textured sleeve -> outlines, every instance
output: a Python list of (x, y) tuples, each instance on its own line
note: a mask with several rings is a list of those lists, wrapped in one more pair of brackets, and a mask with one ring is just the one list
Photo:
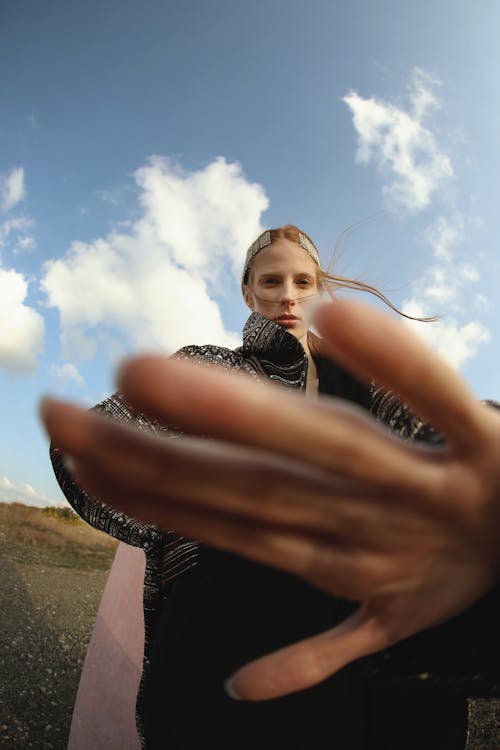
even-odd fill
[[(150, 551), (162, 538), (163, 532), (158, 527), (146, 524), (130, 517), (88, 494), (74, 482), (64, 463), (64, 456), (55, 444), (50, 446), (50, 455), (55, 475), (63, 493), (74, 510), (90, 525), (109, 534), (119, 540), (134, 546), (141, 547), (146, 551)], [(93, 407), (95, 411), (123, 423), (132, 423), (139, 429), (146, 431), (163, 431), (173, 435), (175, 430), (167, 430), (158, 423), (140, 414), (134, 413), (128, 406), (120, 394), (117, 393)]]
[(371, 399), (370, 410), (377, 420), (387, 425), (391, 431), (403, 439), (410, 439), (438, 445), (445, 442), (444, 437), (427, 422), (413, 413), (405, 403), (400, 399), (399, 395), (382, 387), (371, 384)]
[[(492, 698), (500, 697), (500, 650), (498, 644), (500, 629), (500, 582), (493, 589), (467, 610), (443, 624), (423, 631), (368, 659), (372, 676), (383, 681), (400, 682), (417, 687), (421, 690), (465, 697), (476, 696)], [(445, 443), (444, 437), (429, 424), (412, 413), (397, 395), (381, 388), (372, 387), (372, 410), (375, 417), (389, 426), (391, 430), (404, 439), (412, 439), (438, 445)], [(500, 408), (500, 403), (493, 401), (483, 401), (488, 408)]]
[[(402, 401), (398, 394), (372, 383), (370, 390), (370, 411), (377, 420), (387, 425), (389, 429), (403, 439), (409, 439), (436, 445), (441, 445), (446, 442), (445, 437), (428, 422), (412, 412), (408, 406)], [(489, 407), (500, 409), (500, 402), (492, 400), (483, 400), (482, 403)]]

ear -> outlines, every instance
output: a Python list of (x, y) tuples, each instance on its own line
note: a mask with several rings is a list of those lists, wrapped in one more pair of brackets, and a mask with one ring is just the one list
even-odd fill
[(254, 302), (253, 295), (248, 286), (248, 285), (244, 284), (242, 288), (242, 291), (245, 302), (249, 308), (253, 311), (254, 311)]

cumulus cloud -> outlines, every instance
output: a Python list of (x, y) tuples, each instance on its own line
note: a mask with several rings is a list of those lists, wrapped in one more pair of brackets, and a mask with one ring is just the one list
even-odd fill
[(25, 198), (26, 194), (24, 183), (24, 167), (14, 167), (8, 174), (0, 175), (0, 206), (3, 211), (8, 211)]
[[(426, 71), (415, 67), (409, 84), (407, 105), (374, 97), (364, 98), (353, 90), (342, 98), (351, 111), (358, 138), (357, 161), (363, 164), (375, 163), (383, 178), (383, 192), (389, 207), (400, 212), (414, 214), (430, 205), (433, 197), (454, 174), (450, 159), (440, 148), (430, 125), (430, 115), (441, 105), (434, 89), (440, 82)], [(474, 253), (470, 251), (465, 259), (461, 250), (469, 229), (481, 222), (478, 217), (468, 216), (450, 209), (449, 214), (438, 216), (424, 232), (423, 240), (433, 251), (427, 271), (412, 286), (411, 294), (401, 305), (402, 312), (417, 317), (443, 316), (437, 323), (404, 322), (411, 327), (458, 369), (476, 355), (480, 347), (491, 340), (490, 331), (479, 321), (472, 318), (471, 311), (483, 309), (488, 305), (484, 295), (471, 293), (470, 287), (480, 282), (480, 273), (474, 262)]]
[(78, 386), (83, 386), (86, 382), (74, 364), (70, 363), (64, 363), (61, 365), (51, 365), (51, 374), (53, 375), (60, 385), (64, 386), (72, 382)]
[(136, 220), (118, 228), (91, 243), (74, 242), (64, 257), (46, 263), (42, 285), (49, 305), (57, 308), (60, 312), (63, 349), (66, 357), (92, 356), (96, 334), (118, 337), (136, 349), (155, 348), (170, 351), (189, 343), (213, 343), (233, 348), (241, 343), (240, 335), (226, 330), (216, 298), (222, 294), (231, 280), (238, 279), (246, 248), (261, 231), (260, 216), (268, 208), (268, 200), (262, 187), (245, 179), (240, 163), (227, 163), (222, 156), (198, 171), (188, 172), (166, 158), (154, 157), (134, 174), (139, 193), (140, 215)]
[(433, 195), (453, 173), (451, 161), (440, 149), (435, 136), (426, 123), (431, 111), (440, 105), (432, 89), (439, 82), (428, 73), (415, 67), (409, 87), (409, 106), (406, 110), (396, 104), (372, 97), (364, 98), (352, 90), (342, 98), (352, 113), (354, 126), (358, 135), (357, 162), (364, 164), (376, 162), (384, 178), (383, 192), (390, 208), (414, 214), (428, 206)]
[(25, 304), (28, 288), (28, 284), (24, 276), (14, 270), (7, 270), (0, 267), (0, 366), (10, 373), (27, 372), (36, 370), (37, 364), (37, 356), (43, 349), (45, 327), (43, 318), (36, 310)]
[(40, 507), (53, 506), (62, 506), (67, 504), (61, 499), (56, 500), (37, 490), (28, 482), (16, 484), (11, 481), (7, 476), (0, 476), (0, 502), (20, 502), (28, 505), (32, 505)]
[[(457, 214), (452, 217), (440, 216), (425, 232), (425, 240), (432, 246), (433, 260), (426, 272), (413, 286), (412, 296), (403, 302), (402, 311), (408, 315), (424, 317), (445, 311), (445, 315), (436, 323), (418, 323), (404, 321), (410, 326), (453, 365), (458, 369), (467, 361), (476, 355), (480, 347), (491, 340), (491, 334), (487, 327), (477, 320), (467, 321), (463, 319), (470, 313), (470, 285), (479, 283), (480, 277), (479, 270), (469, 262), (462, 261), (459, 256), (459, 246), (466, 236), (468, 223), (463, 215)], [(475, 294), (476, 308), (486, 305), (486, 300), (483, 295)]]

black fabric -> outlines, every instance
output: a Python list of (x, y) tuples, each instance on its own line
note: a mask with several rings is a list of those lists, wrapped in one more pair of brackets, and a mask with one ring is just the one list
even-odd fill
[(322, 394), (337, 396), (350, 401), (368, 410), (371, 408), (371, 390), (369, 386), (354, 378), (350, 373), (331, 361), (320, 357), (314, 357), (314, 361), (317, 368), (319, 391)]
[(189, 750), (205, 746), (222, 750), (275, 750), (301, 748), (359, 750), (363, 749), (364, 683), (358, 676), (363, 666), (353, 665), (316, 687), (274, 700), (261, 702), (235, 701), (227, 696), (223, 689), (223, 681), (242, 664), (285, 645), (333, 626), (353, 610), (353, 605), (333, 598), (284, 573), (202, 546), (198, 566), (176, 582), (163, 610), (159, 629), (163, 636), (155, 640), (148, 680), (144, 689), (145, 706), (144, 725), (148, 750)]
[(365, 750), (433, 750), (462, 750), (466, 747), (467, 731), (467, 703), (465, 699), (447, 696), (420, 695), (398, 688), (394, 685), (384, 685), (378, 683), (372, 684), (366, 698), (367, 710), (366, 723), (369, 728), (367, 732)]

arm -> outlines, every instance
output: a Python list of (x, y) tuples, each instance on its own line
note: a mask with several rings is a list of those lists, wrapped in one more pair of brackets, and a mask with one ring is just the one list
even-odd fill
[[(148, 551), (160, 541), (163, 533), (157, 526), (144, 523), (131, 517), (90, 495), (75, 482), (64, 460), (64, 454), (55, 444), (50, 445), (50, 455), (55, 475), (63, 493), (74, 510), (90, 525), (109, 534), (119, 540), (133, 546), (141, 547)], [(133, 411), (127, 404), (120, 393), (115, 393), (91, 409), (122, 424), (133, 424), (142, 431), (160, 432), (166, 430), (159, 423)]]
[[(66, 498), (75, 511), (90, 525), (130, 545), (141, 547), (148, 553), (163, 539), (168, 549), (163, 555), (163, 568), (162, 575), (164, 579), (173, 578), (192, 563), (194, 551), (197, 543), (175, 533), (138, 520), (131, 516), (118, 510), (89, 494), (76, 483), (64, 460), (64, 454), (55, 444), (51, 444), (50, 455), (56, 478)], [(178, 438), (183, 432), (169, 420), (168, 427), (161, 423), (132, 408), (118, 391), (89, 410), (110, 418), (115, 423), (132, 425), (142, 432), (160, 435), (169, 439)], [(171, 359), (188, 360), (212, 369), (231, 369), (231, 357), (220, 357), (221, 347), (188, 345), (181, 348), (171, 355)], [(250, 366), (246, 373), (256, 378), (256, 374)], [(136, 498), (140, 504), (140, 493)], [(231, 350), (225, 350), (232, 356)]]

